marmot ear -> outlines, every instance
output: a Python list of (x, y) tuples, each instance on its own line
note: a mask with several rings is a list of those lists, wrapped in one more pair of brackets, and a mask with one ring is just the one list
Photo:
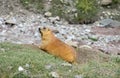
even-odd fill
[(38, 27), (38, 31), (41, 31), (40, 27), (39, 29)]

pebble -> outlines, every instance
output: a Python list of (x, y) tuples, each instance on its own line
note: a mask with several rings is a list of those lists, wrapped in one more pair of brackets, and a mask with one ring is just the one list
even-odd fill
[(54, 78), (60, 78), (59, 74), (56, 72), (50, 72), (50, 75)]
[(0, 48), (0, 51), (5, 52), (5, 49), (4, 48)]
[(77, 41), (73, 41), (65, 40), (65, 43), (74, 47), (78, 47), (78, 42)]
[(75, 75), (75, 77), (73, 78), (83, 78), (82, 75)]
[(112, 0), (101, 0), (101, 5), (108, 5), (112, 3)]
[(49, 69), (53, 66), (49, 64), (50, 65), (45, 65), (46, 70), (47, 69)]
[(0, 17), (0, 25), (2, 25), (4, 21), (4, 19)]
[(24, 72), (24, 68), (21, 66), (19, 66), (18, 69), (18, 71), (22, 72), (23, 70)]
[(16, 24), (16, 18), (12, 17), (8, 19), (5, 21), (5, 23), (10, 24)]
[(29, 68), (31, 66), (28, 64), (24, 65)]
[(103, 27), (120, 27), (120, 22), (115, 20), (109, 19), (103, 19), (99, 21), (95, 24), (98, 26)]
[(45, 12), (44, 16), (45, 15), (47, 17), (51, 17), (52, 15), (52, 13), (50, 12)]
[(69, 63), (63, 63), (60, 65), (64, 66), (68, 66), (71, 67), (73, 65)]

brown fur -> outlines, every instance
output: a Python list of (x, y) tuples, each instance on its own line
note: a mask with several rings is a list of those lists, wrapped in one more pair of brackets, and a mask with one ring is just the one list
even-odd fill
[(51, 30), (48, 28), (44, 28), (40, 29), (39, 27), (39, 31), (41, 35), (42, 41), (41, 45), (38, 47), (43, 50), (44, 50), (49, 53), (56, 56), (61, 58), (66, 61), (70, 63), (75, 63), (76, 61), (76, 52), (74, 48), (66, 44), (60, 40), (56, 37), (54, 35), (52, 31), (53, 30)]

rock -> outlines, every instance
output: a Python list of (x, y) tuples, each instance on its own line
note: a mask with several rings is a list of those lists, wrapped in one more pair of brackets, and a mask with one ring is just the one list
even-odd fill
[(97, 26), (104, 27), (118, 27), (119, 26), (120, 28), (120, 22), (115, 20), (109, 19), (104, 19), (100, 21), (97, 23)]
[(75, 77), (73, 78), (83, 78), (82, 75), (75, 75)]
[(99, 37), (95, 35), (92, 35), (88, 36), (88, 40), (89, 39), (93, 41), (98, 41)]
[(43, 15), (46, 17), (51, 17), (52, 15), (52, 13), (51, 12), (47, 12)]
[(52, 0), (49, 0), (50, 3)]
[(0, 17), (0, 25), (2, 25), (4, 21), (4, 19)]
[(73, 65), (69, 63), (63, 63), (60, 65), (64, 66), (68, 66), (71, 67)]
[(50, 74), (52, 77), (53, 78), (60, 78), (59, 74), (56, 72), (50, 72)]
[(45, 66), (46, 69), (49, 69), (53, 66), (50, 64), (46, 65)]
[(57, 17), (51, 17), (47, 18), (51, 21), (49, 22), (55, 23), (56, 21), (60, 21), (60, 20), (59, 16), (55, 16)]
[(7, 30), (3, 30), (4, 31), (0, 32), (0, 35), (6, 35)]
[(55, 34), (59, 33), (59, 31), (55, 29), (53, 30), (52, 30)]
[(90, 29), (86, 29), (84, 30), (88, 33), (92, 31)]
[(28, 64), (24, 65), (28, 68), (31, 66)]
[(24, 68), (21, 66), (19, 66), (18, 71), (21, 71), (19, 72), (24, 71)]
[(101, 3), (101, 5), (108, 5), (112, 3), (112, 0), (102, 0)]
[(104, 19), (98, 22), (98, 26), (102, 27), (106, 27), (109, 26), (112, 21), (112, 19)]
[(87, 45), (82, 45), (78, 47), (81, 48), (87, 48), (91, 49), (93, 48)]
[(76, 47), (78, 47), (78, 42), (74, 41), (67, 40), (64, 42), (71, 46)]
[(0, 19), (0, 25), (3, 23)]
[(4, 48), (0, 48), (0, 51), (5, 52), (5, 49)]
[(15, 25), (16, 23), (16, 19), (14, 17), (7, 19), (5, 22), (5, 24)]

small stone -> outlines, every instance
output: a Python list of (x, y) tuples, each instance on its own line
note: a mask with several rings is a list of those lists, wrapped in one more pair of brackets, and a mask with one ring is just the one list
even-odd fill
[(78, 46), (78, 42), (74, 41), (69, 41), (71, 40), (67, 41), (67, 40), (64, 42), (71, 46), (76, 47)]
[(83, 78), (82, 75), (75, 75), (75, 77), (73, 78)]
[(104, 19), (100, 21), (99, 21), (98, 25), (99, 24), (98, 26), (103, 27), (113, 27), (118, 26), (116, 27), (120, 26), (120, 22), (115, 20), (109, 19)]
[(0, 25), (3, 24), (4, 20), (4, 19), (0, 17)]
[(13, 16), (13, 18), (10, 18), (5, 21), (6, 24), (11, 24), (15, 25), (16, 24), (16, 20)]
[(19, 66), (18, 71), (21, 71), (19, 72), (24, 71), (24, 68), (21, 66)]
[(104, 27), (109, 26), (112, 21), (112, 19), (104, 19), (100, 21), (99, 22), (99, 26)]
[(93, 48), (87, 45), (81, 45), (83, 46), (79, 46), (79, 48), (87, 48), (91, 49)]
[(94, 35), (90, 35), (89, 37), (88, 35), (88, 39), (92, 40), (93, 41), (98, 41), (99, 37)]
[(2, 23), (2, 21), (0, 21), (0, 26)]
[(46, 70), (47, 69), (49, 69), (53, 66), (49, 64), (50, 65), (45, 65)]
[(90, 29), (86, 29), (84, 30), (88, 33), (92, 31)]
[(5, 49), (3, 48), (0, 49), (2, 52), (5, 52)]
[(6, 35), (7, 30), (3, 30), (0, 34), (1, 35)]
[(60, 20), (59, 16), (55, 16), (57, 17), (50, 17), (48, 18), (50, 22), (55, 23), (56, 21), (60, 21)]
[(57, 30), (51, 30), (55, 33), (59, 33), (59, 31)]
[(60, 3), (64, 3), (64, 1), (63, 0), (59, 0), (62, 2)]
[(50, 12), (46, 12), (44, 15), (47, 17), (51, 17), (52, 15), (52, 13)]
[(11, 66), (6, 67), (10, 70), (14, 67)]
[(107, 12), (107, 15), (111, 15), (111, 13), (109, 12)]
[(65, 66), (70, 66), (71, 68), (72, 64), (68, 63), (63, 63), (60, 65)]
[(101, 5), (108, 5), (112, 3), (112, 0), (102, 0), (101, 3)]
[(76, 12), (77, 10), (78, 9), (74, 8), (73, 7), (72, 12)]
[(31, 66), (28, 64), (24, 65), (29, 68)]
[(58, 16), (57, 16), (54, 18), (58, 21), (60, 21), (60, 17)]
[(50, 75), (54, 78), (59, 78), (60, 77), (58, 73), (56, 72), (51, 72)]

